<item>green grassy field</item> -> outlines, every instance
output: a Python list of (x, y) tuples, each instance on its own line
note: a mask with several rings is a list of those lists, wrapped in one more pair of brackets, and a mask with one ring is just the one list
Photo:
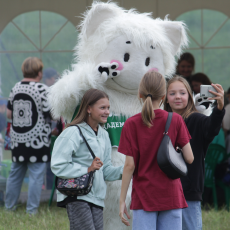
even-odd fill
[(12, 212), (6, 212), (2, 206), (0, 209), (0, 230), (62, 230), (69, 229), (68, 217), (67, 216), (66, 209), (60, 208), (59, 208), (54, 205), (49, 208), (48, 207), (47, 203), (44, 203), (40, 205), (39, 212), (36, 216), (31, 216), (25, 213), (26, 206), (25, 204), (21, 205), (19, 205), (16, 211)]
[[(19, 206), (16, 212), (5, 212), (1, 206), (0, 211), (0, 230), (34, 230), (32, 229), (41, 230), (65, 230), (69, 229), (68, 217), (65, 209), (59, 208), (54, 205), (49, 209), (47, 207), (47, 203), (42, 203), (39, 209), (39, 213), (34, 216), (30, 216), (25, 213), (25, 204)], [(217, 212), (212, 209), (209, 211), (204, 211), (204, 209), (202, 213), (203, 217), (203, 230), (230, 230), (230, 213), (222, 209)], [(114, 228), (114, 230), (120, 230), (115, 228)]]
[(209, 211), (202, 211), (203, 225), (203, 229), (206, 230), (229, 230), (230, 228), (230, 212), (225, 211), (227, 210), (222, 209), (218, 211), (214, 211), (213, 209)]

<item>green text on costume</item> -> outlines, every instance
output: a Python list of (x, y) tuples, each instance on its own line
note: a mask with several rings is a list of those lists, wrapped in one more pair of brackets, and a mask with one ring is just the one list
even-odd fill
[(112, 115), (112, 116), (110, 115), (107, 120), (107, 123), (105, 123), (104, 127), (107, 132), (108, 132), (110, 138), (111, 144), (112, 146), (116, 146), (118, 147), (120, 139), (122, 128), (123, 127), (126, 120), (126, 117), (124, 116), (120, 116)]

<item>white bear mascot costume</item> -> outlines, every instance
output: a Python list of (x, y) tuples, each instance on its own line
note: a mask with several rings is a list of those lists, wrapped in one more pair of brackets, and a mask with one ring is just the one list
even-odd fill
[[(137, 96), (138, 92), (138, 87), (141, 79), (147, 71), (152, 70), (158, 71), (164, 76), (170, 76), (174, 73), (175, 61), (174, 56), (180, 54), (182, 50), (187, 44), (187, 38), (185, 29), (185, 25), (181, 22), (157, 19), (153, 19), (149, 13), (140, 14), (134, 10), (127, 11), (113, 3), (94, 2), (89, 10), (84, 14), (84, 18), (80, 25), (80, 30), (79, 39), (75, 51), (75, 60), (76, 64), (73, 64), (71, 70), (64, 71), (61, 78), (51, 88), (49, 96), (49, 101), (52, 108), (52, 113), (55, 118), (62, 116), (69, 122), (72, 118), (76, 108), (79, 104), (85, 91), (91, 88), (96, 88), (105, 91), (109, 96), (111, 108), (110, 110), (111, 114), (108, 121), (105, 125), (105, 129), (109, 132), (112, 146), (112, 162), (114, 166), (119, 166), (124, 164), (125, 156), (117, 152), (120, 134), (125, 119), (141, 111), (141, 104)], [(119, 218), (119, 198), (121, 186), (121, 181), (107, 183), (107, 192), (104, 213), (104, 230), (113, 230), (132, 229), (122, 224)], [(126, 199), (128, 208), (131, 200), (131, 185)]]

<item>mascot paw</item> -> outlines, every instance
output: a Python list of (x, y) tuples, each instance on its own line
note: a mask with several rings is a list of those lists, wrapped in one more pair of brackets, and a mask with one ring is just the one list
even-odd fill
[(120, 71), (116, 69), (119, 67), (118, 63), (114, 62), (110, 63), (100, 63), (97, 68), (97, 69), (101, 75), (101, 76), (105, 81), (109, 78), (112, 78), (120, 75)]
[(206, 110), (208, 113), (209, 109), (211, 112), (212, 108), (212, 104), (214, 103), (214, 100), (208, 100), (208, 97), (200, 97), (200, 94), (196, 94), (198, 95), (195, 95), (194, 100), (195, 102), (195, 106), (198, 111), (205, 114)]

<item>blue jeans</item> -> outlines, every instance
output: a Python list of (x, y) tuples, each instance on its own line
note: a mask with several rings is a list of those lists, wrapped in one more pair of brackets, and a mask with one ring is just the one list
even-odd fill
[(199, 201), (187, 201), (186, 199), (187, 205), (188, 203), (188, 208), (183, 209), (182, 214), (182, 229), (185, 230), (202, 230), (202, 217), (201, 206), (201, 202)]
[(27, 213), (34, 214), (36, 214), (40, 202), (40, 198), (43, 182), (46, 167), (46, 163), (33, 163), (25, 162), (23, 163), (13, 162), (11, 166), (11, 170), (8, 179), (7, 178), (6, 193), (5, 206), (6, 210), (14, 210), (16, 209), (16, 205), (20, 194), (22, 183), (28, 167), (29, 170), (29, 175), (28, 194), (27, 205), (26, 209)]
[(154, 212), (149, 212), (142, 210), (133, 210), (133, 225), (132, 230), (167, 230), (171, 229), (176, 230), (181, 230), (182, 228), (182, 209), (175, 209), (171, 210)]

